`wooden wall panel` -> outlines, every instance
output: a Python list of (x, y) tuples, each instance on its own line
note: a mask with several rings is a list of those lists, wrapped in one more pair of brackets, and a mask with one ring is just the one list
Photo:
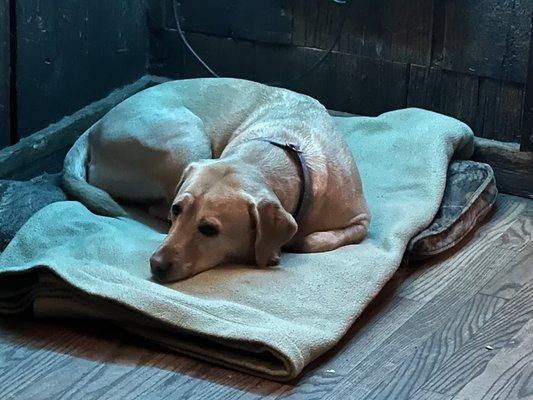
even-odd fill
[(435, 37), (435, 43), (433, 65), (450, 70), (503, 80), (518, 82), (525, 82), (530, 37), (532, 4), (531, 0), (435, 0), (436, 7), (435, 21), (443, 25)]
[(118, 1), (96, 0), (89, 2), (81, 0), (25, 0), (17, 2), (17, 77), (18, 109), (17, 114), (20, 136), (26, 136), (102, 97), (117, 87), (127, 84), (145, 73), (146, 65), (147, 33), (145, 6), (143, 0), (122, 0)]
[(9, 0), (0, 0), (0, 148), (4, 147), (10, 144), (10, 34), (9, 11)]
[[(189, 42), (203, 59), (222, 76), (244, 78), (291, 89), (312, 96), (329, 108), (367, 115), (377, 115), (385, 111), (404, 107), (406, 95), (406, 64), (394, 63), (336, 52), (329, 55), (321, 65), (299, 79), (294, 79), (302, 74), (324, 54), (325, 50), (299, 47), (291, 47), (224, 38), (195, 33), (188, 33)], [(209, 77), (209, 73), (186, 51), (177, 42), (172, 46), (177, 56), (172, 63), (179, 73), (167, 75), (171, 77)]]
[[(274, 16), (292, 16), (291, 40), (264, 37), (257, 40), (246, 34), (236, 34), (237, 30), (228, 28), (227, 23), (247, 25), (249, 21), (226, 20), (220, 7), (228, 7), (227, 1), (212, 6), (220, 11), (204, 13), (209, 2), (203, 0), (204, 8), (191, 0), (180, 0), (182, 16), (191, 43), (212, 67), (223, 76), (241, 77), (286, 87), (314, 96), (330, 108), (360, 114), (375, 115), (391, 109), (412, 106), (427, 108), (462, 120), (471, 126), (477, 136), (520, 143), (524, 94), (524, 86), (533, 2), (524, 0), (397, 0), (352, 0), (350, 7), (328, 0), (288, 0), (276, 2)], [(153, 0), (154, 9), (160, 7), (151, 29), (151, 72), (172, 77), (210, 76), (189, 54), (185, 53), (176, 32), (172, 30), (171, 0)], [(345, 24), (339, 42), (332, 53), (311, 73), (299, 80), (293, 80), (323, 55), (335, 41), (343, 20)], [(209, 22), (205, 14), (222, 14), (221, 21)], [(269, 22), (275, 29), (277, 23)]]
[(350, 5), (337, 4), (329, 0), (293, 0), (293, 24), (294, 28), (293, 43), (298, 46), (312, 47), (324, 49), (329, 48), (334, 42), (344, 17), (344, 26), (338, 50), (347, 53), (395, 62), (414, 63), (421, 65), (429, 65), (431, 54), (432, 20), (433, 0), (399, 0), (395, 1), (385, 0), (352, 0)]
[[(252, 1), (246, 0), (184, 0), (177, 3), (182, 29), (193, 32), (205, 33), (223, 37), (233, 37), (257, 41), (288, 44), (292, 38), (292, 8), (287, 6), (288, 0), (256, 0)], [(172, 28), (176, 27), (174, 15), (171, 2), (167, 2), (167, 9), (165, 21), (166, 26)]]
[(407, 106), (425, 108), (457, 118), (468, 124), (479, 137), (484, 137), (507, 142), (515, 142), (519, 140), (520, 134), (524, 88), (522, 84), (507, 82), (444, 70), (411, 65), (407, 100)]
[(521, 134), (521, 118), (523, 110), (524, 94), (524, 85), (511, 82), (504, 82), (487, 78), (480, 78), (478, 101), (477, 122), (473, 127), (478, 136), (508, 142), (519, 142)]
[[(342, 53), (332, 53), (321, 66), (301, 79), (287, 86), (292, 89), (309, 95), (319, 100), (329, 109), (340, 110), (361, 115), (378, 115), (384, 112), (404, 107), (406, 94), (406, 65), (402, 63), (395, 63)], [(305, 48), (298, 48), (293, 58), (300, 61), (294, 64), (299, 66), (298, 72), (305, 71), (324, 51)]]

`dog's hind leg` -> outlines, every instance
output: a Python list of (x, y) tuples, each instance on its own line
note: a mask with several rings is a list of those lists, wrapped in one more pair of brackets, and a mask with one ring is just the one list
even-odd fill
[(310, 234), (304, 237), (301, 241), (290, 248), (291, 251), (306, 253), (321, 252), (329, 251), (345, 245), (360, 243), (367, 235), (368, 232), (369, 218), (366, 214), (354, 218), (349, 226), (342, 228), (333, 230), (316, 232)]

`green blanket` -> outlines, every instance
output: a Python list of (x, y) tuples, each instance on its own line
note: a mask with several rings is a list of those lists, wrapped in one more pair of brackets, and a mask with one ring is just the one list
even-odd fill
[(363, 179), (365, 193), (373, 216), (369, 237), (362, 243), (319, 254), (285, 254), (279, 266), (266, 269), (237, 265), (229, 265), (205, 272), (187, 280), (164, 286), (150, 281), (148, 258), (164, 236), (156, 230), (134, 219), (102, 217), (92, 214), (79, 202), (61, 202), (50, 205), (39, 212), (28, 221), (0, 257), (0, 313), (17, 313), (32, 308), (36, 316), (64, 316), (106, 319), (119, 322), (122, 327), (184, 354), (275, 380), (286, 380), (296, 377), (308, 363), (332, 347), (338, 341), (399, 266), (406, 245), (410, 238), (428, 226), (437, 211), (444, 190), (447, 166), (451, 157), (468, 158), (472, 153), (473, 137), (469, 128), (457, 120), (419, 109), (405, 109), (384, 114), (378, 117), (337, 117), (336, 121), (354, 153)]

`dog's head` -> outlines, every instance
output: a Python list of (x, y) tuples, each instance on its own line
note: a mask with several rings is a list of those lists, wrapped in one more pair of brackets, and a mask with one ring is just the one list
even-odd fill
[(238, 262), (253, 263), (261, 267), (276, 264), (279, 260), (282, 246), (288, 242), (296, 232), (298, 227), (293, 217), (283, 209), (278, 199), (262, 182), (260, 175), (233, 164), (217, 160), (209, 160), (191, 164), (187, 167), (177, 188), (170, 212), (172, 224), (168, 235), (163, 243), (150, 259), (152, 273), (157, 280), (168, 281), (184, 279), (226, 262)]

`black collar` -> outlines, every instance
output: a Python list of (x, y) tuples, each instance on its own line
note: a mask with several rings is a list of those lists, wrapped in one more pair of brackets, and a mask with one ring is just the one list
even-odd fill
[(301, 149), (297, 144), (286, 142), (281, 142), (271, 138), (265, 137), (257, 137), (252, 140), (259, 140), (264, 141), (288, 151), (291, 155), (295, 155), (301, 168), (302, 178), (302, 183), (299, 197), (297, 205), (293, 215), (297, 223), (300, 223), (301, 219), (305, 214), (309, 206), (311, 198), (311, 183), (308, 165), (305, 157)]

